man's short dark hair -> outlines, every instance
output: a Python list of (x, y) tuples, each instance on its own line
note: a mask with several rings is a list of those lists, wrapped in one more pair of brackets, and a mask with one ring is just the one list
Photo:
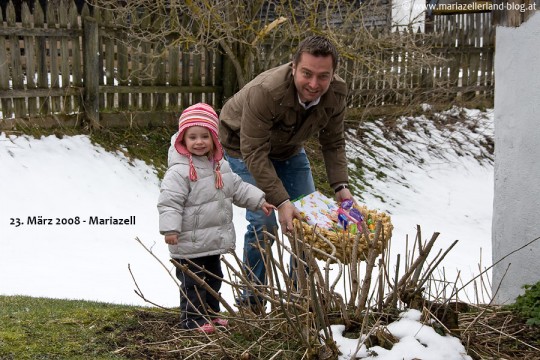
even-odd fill
[(296, 66), (301, 58), (302, 53), (307, 53), (314, 56), (332, 56), (332, 60), (333, 70), (335, 71), (337, 67), (338, 63), (338, 53), (336, 48), (332, 42), (325, 37), (316, 35), (308, 37), (301, 41), (293, 58), (293, 62)]

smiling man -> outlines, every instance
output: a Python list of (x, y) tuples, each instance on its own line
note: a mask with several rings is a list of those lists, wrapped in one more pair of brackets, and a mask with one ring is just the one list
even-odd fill
[[(256, 77), (225, 103), (220, 115), (219, 136), (231, 167), (244, 181), (254, 184), (264, 191), (268, 202), (278, 207), (278, 217), (283, 233), (293, 229), (293, 218), (300, 218), (300, 214), (290, 200), (303, 196), (315, 191), (310, 165), (304, 150), (304, 142), (312, 136), (317, 136), (323, 153), (329, 184), (335, 189), (337, 201), (352, 197), (347, 185), (348, 181), (347, 162), (345, 152), (344, 123), (347, 89), (346, 83), (336, 73), (338, 54), (336, 48), (327, 38), (320, 36), (311, 36), (302, 41), (299, 45), (292, 62), (267, 70)], [(262, 230), (264, 226), (271, 232), (277, 224), (274, 214), (268, 217), (261, 212), (247, 211), (246, 218), (249, 222), (244, 245), (244, 261), (247, 273), (255, 284), (265, 284), (266, 268), (255, 242), (263, 240)], [(254, 301), (247, 292), (242, 300)]]

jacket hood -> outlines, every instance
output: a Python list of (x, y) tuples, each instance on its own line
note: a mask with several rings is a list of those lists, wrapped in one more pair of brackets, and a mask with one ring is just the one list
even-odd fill
[(170, 167), (177, 164), (189, 164), (189, 160), (187, 156), (183, 155), (182, 155), (176, 150), (175, 146), (175, 142), (178, 136), (178, 132), (173, 135), (172, 134), (170, 145), (168, 152), (168, 167)]

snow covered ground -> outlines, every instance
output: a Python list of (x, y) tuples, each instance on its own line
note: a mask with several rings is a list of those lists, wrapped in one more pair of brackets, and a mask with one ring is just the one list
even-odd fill
[[(158, 215), (155, 207), (160, 185), (155, 170), (141, 161), (132, 161), (120, 153), (111, 153), (91, 143), (87, 136), (45, 137), (38, 139), (26, 136), (15, 136), (2, 133), (0, 137), (0, 183), (2, 187), (0, 213), (0, 294), (95, 300), (114, 303), (147, 305), (135, 292), (133, 277), (147, 298), (163, 306), (176, 306), (178, 302), (177, 288), (166, 269), (136, 241), (137, 236), (171, 270), (167, 249), (157, 230)], [(362, 136), (351, 131), (348, 147), (350, 159), (363, 159), (368, 185), (360, 200), (369, 207), (391, 213), (393, 226), (392, 254), (405, 253), (405, 239), (414, 240), (417, 224), (421, 226), (424, 242), (435, 232), (441, 232), (435, 247), (445, 250), (455, 239), (460, 240), (444, 261), (446, 279), (454, 280), (458, 273), (466, 281), (479, 273), (479, 269), (491, 264), (491, 229), (493, 186), (493, 164), (485, 149), (493, 134), (493, 112), (454, 109), (438, 116), (436, 123), (423, 116), (398, 119), (392, 133), (386, 133), (384, 123), (368, 124), (361, 129)], [(417, 323), (404, 326), (414, 330), (413, 335), (401, 332), (404, 352), (390, 351), (372, 359), (400, 359), (406, 356), (426, 358), (422, 352), (416, 352), (406, 343), (426, 329)], [(430, 359), (461, 359), (463, 350), (458, 344), (449, 345), (451, 352), (444, 353), (445, 346), (435, 345), (420, 350), (430, 349)], [(234, 208), (239, 252), (246, 223), (243, 209)], [(354, 353), (357, 342), (347, 345), (348, 340), (339, 343), (344, 353)], [(409, 312), (402, 321), (416, 321), (417, 314)], [(113, 219), (129, 219), (128, 225), (113, 224)], [(224, 290), (224, 297), (232, 304), (232, 294)], [(396, 334), (404, 327), (395, 324)], [(364, 348), (357, 353), (367, 355)], [(456, 339), (448, 338), (453, 344)]]
[[(416, 234), (416, 225), (421, 225), (423, 241), (429, 240), (434, 232), (440, 233), (432, 253), (439, 249), (445, 250), (457, 239), (457, 244), (446, 257), (443, 263), (446, 280), (456, 281), (458, 274), (464, 283), (491, 265), (491, 228), (493, 193), (493, 158), (489, 151), (493, 146), (493, 112), (453, 108), (447, 112), (413, 117), (403, 117), (398, 120), (391, 131), (386, 133), (384, 123), (375, 123), (361, 128), (364, 135), (361, 142), (349, 145), (350, 158), (363, 157), (368, 187), (362, 195), (366, 206), (384, 211), (391, 214), (394, 231), (392, 238), (392, 254), (405, 254), (405, 238), (409, 237), (409, 247)], [(480, 294), (477, 300), (471, 288), (461, 294), (470, 296), (469, 302), (488, 302), (490, 293)]]

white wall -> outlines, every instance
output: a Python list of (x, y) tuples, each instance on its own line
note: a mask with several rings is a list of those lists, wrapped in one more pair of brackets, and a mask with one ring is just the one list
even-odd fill
[[(493, 263), (518, 248), (540, 236), (540, 73), (538, 67), (540, 63), (540, 15), (537, 11), (529, 20), (517, 28), (499, 26), (496, 30), (495, 77), (495, 178), (492, 247)], [(523, 293), (522, 285), (540, 282), (540, 240), (510, 256), (494, 267), (492, 288), (494, 295), (502, 280), (500, 288), (494, 299), (496, 303), (501, 304), (513, 301), (518, 295)]]

